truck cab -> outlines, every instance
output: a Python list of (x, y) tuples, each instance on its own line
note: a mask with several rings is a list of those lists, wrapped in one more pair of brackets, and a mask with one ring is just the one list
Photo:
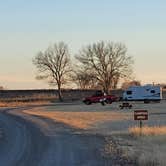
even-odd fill
[(118, 99), (117, 98), (117, 97), (113, 95), (108, 95), (101, 91), (96, 91), (95, 94), (92, 95), (92, 96), (84, 98), (83, 101), (85, 104), (89, 105), (93, 103), (98, 103), (104, 100), (108, 103), (110, 103), (110, 104)]

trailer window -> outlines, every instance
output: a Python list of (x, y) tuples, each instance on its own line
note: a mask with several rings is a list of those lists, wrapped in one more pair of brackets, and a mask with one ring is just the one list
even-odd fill
[(151, 93), (155, 93), (155, 90), (151, 90)]
[(127, 95), (131, 95), (132, 93), (132, 91), (127, 91), (127, 93), (126, 91)]

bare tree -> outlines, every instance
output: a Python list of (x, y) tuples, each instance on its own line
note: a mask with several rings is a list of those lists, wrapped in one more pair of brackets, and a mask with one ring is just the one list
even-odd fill
[(122, 89), (126, 89), (131, 86), (141, 86), (141, 82), (137, 80), (132, 80), (134, 81), (126, 81), (122, 83), (121, 87)]
[(103, 90), (107, 93), (108, 93), (110, 88), (116, 87), (117, 84), (120, 78), (127, 77), (131, 76), (132, 70), (132, 66), (133, 62), (132, 57), (127, 55), (127, 49), (124, 44), (118, 43), (114, 43), (112, 42), (106, 43), (102, 41), (100, 42), (92, 44), (94, 45), (89, 45), (81, 50), (79, 54), (80, 55), (76, 55), (76, 59), (80, 62), (82, 69), (88, 71), (89, 73), (93, 73), (93, 74), (98, 81), (99, 81), (102, 86)]
[(98, 89), (99, 87), (98, 82), (92, 73), (91, 73), (84, 71), (78, 70), (73, 72), (75, 73), (72, 75), (72, 79), (80, 89)]
[(165, 90), (166, 88), (166, 83), (162, 83), (157, 85), (161, 86), (159, 87), (163, 87), (161, 88)]
[(58, 89), (58, 94), (60, 102), (61, 101), (63, 100), (62, 97), (61, 89), (63, 84), (65, 84), (69, 73), (70, 73), (71, 69), (70, 68), (70, 58), (68, 49), (67, 45), (62, 42), (59, 43), (49, 47), (46, 51), (38, 53), (33, 60), (33, 64), (37, 67), (39, 74), (37, 77), (39, 79), (48, 79), (50, 84), (56, 84)]
[(0, 90), (4, 90), (4, 87), (2, 86), (0, 86)]

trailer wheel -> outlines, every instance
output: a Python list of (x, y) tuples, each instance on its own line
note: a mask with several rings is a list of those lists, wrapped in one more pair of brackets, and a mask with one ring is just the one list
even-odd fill
[(150, 103), (150, 100), (145, 99), (144, 102), (146, 104)]
[(129, 109), (132, 109), (132, 105), (131, 106), (130, 104)]
[(118, 107), (121, 109), (123, 109), (123, 106), (121, 105)]

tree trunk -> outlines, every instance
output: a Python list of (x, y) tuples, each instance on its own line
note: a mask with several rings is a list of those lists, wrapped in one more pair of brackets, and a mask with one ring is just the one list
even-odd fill
[(109, 94), (109, 90), (110, 86), (109, 88), (109, 83), (105, 81), (104, 84), (104, 85), (103, 89), (106, 94)]
[(61, 90), (61, 86), (62, 85), (58, 84), (58, 97), (60, 102), (64, 101), (63, 100)]

